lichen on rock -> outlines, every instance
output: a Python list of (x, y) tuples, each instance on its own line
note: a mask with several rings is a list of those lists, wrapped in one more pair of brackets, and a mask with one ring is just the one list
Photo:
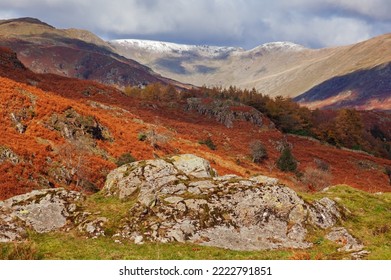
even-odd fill
[(109, 195), (113, 195), (126, 200), (130, 195), (137, 200), (117, 235), (138, 242), (141, 237), (143, 241), (166, 242), (188, 242), (237, 250), (258, 250), (284, 248), (309, 248), (312, 244), (306, 240), (308, 225), (321, 228), (333, 227), (341, 217), (338, 206), (333, 200), (325, 199), (310, 204), (301, 199), (293, 190), (279, 183), (277, 179), (261, 176), (248, 179), (237, 176), (225, 176), (215, 177), (208, 161), (193, 155), (180, 155), (165, 160), (161, 159), (136, 162), (120, 167), (109, 174), (104, 190)]
[(5, 242), (23, 239), (27, 228), (40, 233), (54, 231), (75, 229), (89, 238), (97, 238), (110, 233), (116, 242), (129, 240), (137, 244), (149, 242), (186, 242), (235, 250), (264, 250), (290, 248), (305, 249), (314, 245), (308, 240), (307, 231), (315, 228), (329, 232), (326, 238), (343, 245), (340, 250), (355, 254), (352, 258), (362, 257), (366, 253), (360, 241), (354, 238), (338, 224), (344, 217), (344, 209), (333, 200), (326, 198), (311, 202), (306, 202), (293, 190), (279, 183), (277, 179), (261, 176), (246, 178), (235, 175), (216, 176), (208, 161), (193, 155), (181, 155), (170, 158), (141, 161), (123, 165), (112, 171), (108, 176), (102, 195), (118, 197), (117, 203), (128, 205), (116, 222), (99, 213), (88, 213), (83, 205), (84, 196), (77, 192), (67, 191), (63, 189), (51, 189), (36, 191), (0, 202), (0, 241)]
[(73, 220), (77, 214), (77, 204), (84, 200), (84, 196), (80, 192), (68, 191), (61, 189), (47, 189), (45, 190), (38, 190), (25, 194), (13, 197), (0, 203), (0, 225), (5, 223), (9, 226), (4, 230), (0, 230), (0, 236), (5, 234), (11, 229), (15, 229), (15, 236), (8, 239), (19, 239), (20, 235), (25, 229), (30, 228), (39, 233), (49, 232), (65, 228), (69, 223), (72, 228)]

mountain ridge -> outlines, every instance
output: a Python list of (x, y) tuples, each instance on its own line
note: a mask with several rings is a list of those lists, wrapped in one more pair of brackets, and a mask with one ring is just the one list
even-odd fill
[(70, 29), (58, 29), (37, 19), (31, 18), (23, 18), (2, 21), (0, 25), (0, 44), (15, 51), (22, 63), (32, 70), (38, 73), (51, 73), (69, 77), (93, 80), (106, 84), (122, 87), (129, 86), (136, 86), (142, 84), (159, 82), (165, 84), (173, 84), (177, 86), (185, 86), (180, 83), (164, 77), (154, 72), (150, 68), (130, 59), (121, 56), (114, 51), (108, 43), (89, 31), (72, 28)]
[[(20, 59), (27, 67), (38, 73), (51, 73), (70, 77), (93, 80), (107, 84), (121, 87), (146, 85), (152, 83), (172, 84), (179, 88), (190, 88), (194, 86), (228, 87), (233, 86), (249, 89), (255, 88), (262, 93), (273, 97), (280, 96), (293, 98), (300, 103), (311, 108), (332, 108), (351, 107), (362, 110), (391, 110), (391, 100), (389, 96), (391, 89), (387, 84), (388, 72), (384, 70), (391, 61), (391, 34), (386, 34), (355, 44), (333, 48), (309, 49), (291, 42), (278, 42), (266, 43), (249, 50), (233, 47), (185, 45), (158, 41), (133, 40), (105, 41), (89, 31), (74, 29), (58, 29), (37, 19), (31, 18), (0, 21), (0, 44), (17, 52)], [(360, 79), (369, 83), (360, 83)]]
[[(174, 52), (166, 53), (150, 52), (146, 49), (139, 48), (131, 45), (119, 44), (112, 40), (109, 44), (125, 57), (131, 57), (150, 67), (165, 76), (187, 83), (197, 85), (218, 86), (227, 87), (232, 85), (248, 89), (255, 88), (265, 94), (272, 96), (280, 95), (301, 100), (300, 95), (309, 92), (314, 88), (338, 76), (342, 76), (365, 69), (373, 69), (387, 63), (391, 62), (391, 34), (386, 34), (355, 44), (345, 46), (317, 49), (309, 49), (293, 43), (267, 43), (250, 50), (236, 50), (228, 52), (221, 56), (212, 57), (193, 50), (192, 52)], [(354, 99), (348, 105), (366, 110), (365, 103), (372, 104), (367, 108), (386, 110), (391, 109), (391, 102), (387, 102), (379, 105), (383, 100), (379, 102), (364, 94), (356, 104)], [(337, 96), (342, 93), (336, 88), (332, 88), (332, 92), (327, 94)], [(323, 106), (315, 103), (304, 103), (308, 106), (315, 108)], [(333, 107), (333, 102), (323, 105)], [(341, 104), (337, 103), (336, 108)]]

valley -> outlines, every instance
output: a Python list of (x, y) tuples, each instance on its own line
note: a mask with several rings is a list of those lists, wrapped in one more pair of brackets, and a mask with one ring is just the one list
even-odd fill
[[(227, 87), (234, 85), (244, 89), (255, 89), (270, 96), (281, 96), (293, 98), (304, 105), (313, 108), (330, 108), (353, 107), (360, 109), (370, 109), (387, 110), (391, 108), (389, 96), (390, 88), (385, 73), (391, 60), (391, 54), (388, 46), (391, 41), (390, 35), (386, 34), (355, 45), (340, 47), (320, 49), (311, 49), (289, 42), (282, 42), (268, 43), (249, 50), (237, 48), (176, 45), (169, 45), (169, 43), (131, 40), (117, 40), (109, 42), (111, 46), (124, 56), (141, 62), (164, 76), (186, 83), (202, 86), (218, 86)], [(356, 81), (366, 81), (360, 83)]]

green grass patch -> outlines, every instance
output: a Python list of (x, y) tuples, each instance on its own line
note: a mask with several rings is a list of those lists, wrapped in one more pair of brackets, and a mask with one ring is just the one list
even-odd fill
[(1, 243), (0, 244), (0, 260), (37, 260), (42, 259), (44, 258), (43, 254), (39, 251), (35, 242), (31, 241), (23, 241), (23, 242)]
[(103, 192), (99, 192), (88, 197), (84, 204), (83, 204), (87, 211), (91, 213), (97, 217), (104, 217), (108, 219), (108, 223), (106, 225), (106, 235), (112, 235), (121, 225), (121, 221), (128, 216), (130, 210), (136, 201), (136, 193), (134, 196), (130, 197), (125, 200), (121, 200), (114, 196), (106, 196)]
[(293, 252), (291, 251), (270, 251), (248, 252), (241, 252), (203, 246), (187, 243), (172, 243), (168, 244), (154, 243), (148, 243), (140, 245), (136, 245), (130, 242), (126, 242), (122, 244), (116, 243), (110, 237), (102, 237), (95, 239), (84, 239), (68, 233), (52, 233), (48, 234), (35, 234), (30, 236), (42, 259), (53, 259), (68, 260), (72, 259), (89, 260), (103, 260), (120, 259), (143, 260), (194, 260), (203, 259), (207, 260), (218, 259), (289, 259)]
[(324, 197), (328, 197), (338, 202), (339, 205), (343, 205), (348, 210), (346, 220), (341, 221), (341, 225), (348, 229), (354, 236), (363, 242), (367, 250), (371, 252), (367, 259), (391, 259), (391, 193), (372, 194), (355, 189), (348, 186), (341, 185), (331, 188), (324, 193), (310, 194), (300, 194), (303, 199), (307, 201), (312, 201)]

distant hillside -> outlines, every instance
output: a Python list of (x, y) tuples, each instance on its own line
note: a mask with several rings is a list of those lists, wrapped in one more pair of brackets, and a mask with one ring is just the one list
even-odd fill
[(38, 73), (51, 73), (74, 78), (93, 80), (110, 85), (125, 86), (160, 82), (165, 84), (170, 83), (176, 83), (160, 76), (155, 73), (149, 68), (140, 64), (133, 60), (122, 57), (115, 53), (111, 47), (105, 41), (88, 31), (75, 29), (57, 29), (36, 19), (30, 18), (23, 18), (19, 19), (7, 20), (0, 21), (0, 45), (8, 47), (17, 52), (19, 59), (29, 68)]
[(190, 83), (196, 85), (221, 86), (226, 87), (233, 85), (243, 88), (255, 88), (265, 94), (273, 96), (297, 97), (297, 100), (313, 108), (322, 107), (356, 107), (362, 109), (370, 109), (391, 110), (391, 103), (388, 79), (390, 75), (386, 69), (391, 61), (391, 35), (386, 34), (354, 45), (322, 49), (308, 49), (292, 43), (286, 42), (268, 43), (247, 51), (239, 48), (214, 47), (177, 45), (170, 45), (170, 43), (133, 40), (118, 40), (109, 42), (119, 53), (129, 58), (135, 59), (163, 75), (185, 83)]
[(333, 77), (326, 81), (321, 83), (303, 94), (296, 97), (294, 100), (302, 104), (311, 108), (340, 108), (353, 107), (357, 109), (368, 110), (391, 110), (391, 63), (385, 63), (370, 69), (364, 69), (355, 71), (341, 76)]
[[(267, 117), (248, 106), (243, 106), (238, 103), (223, 103), (205, 99), (192, 100), (190, 108), (185, 93), (176, 92), (172, 87), (152, 85), (143, 90), (139, 89), (140, 95), (127, 96), (115, 88), (92, 82), (50, 74), (37, 74), (24, 67), (12, 51), (2, 48), (0, 52), (0, 100), (2, 107), (0, 114), (0, 175), (0, 199), (27, 192), (33, 189), (60, 187), (79, 190), (90, 193), (101, 189), (106, 176), (115, 166), (136, 159), (140, 160), (182, 153), (191, 153), (208, 159), (219, 174), (237, 174), (242, 176), (264, 174), (276, 177), (296, 190), (308, 190), (306, 184), (292, 173), (279, 171), (274, 164), (281, 154), (280, 146), (288, 142), (292, 147), (292, 151), (299, 164), (297, 172), (304, 172), (316, 164), (316, 160), (329, 167), (332, 184), (345, 183), (357, 188), (373, 192), (390, 190), (389, 178), (386, 173), (387, 167), (391, 166), (391, 161), (374, 157), (367, 154), (334, 148), (312, 139), (283, 134), (272, 126)], [(254, 163), (250, 149), (256, 139), (260, 141), (267, 151), (267, 158), (261, 163)], [(381, 134), (385, 127), (381, 126), (374, 133), (380, 137), (389, 137)], [(151, 101), (147, 96), (161, 94)], [(171, 95), (184, 96), (172, 101)]]
[(289, 42), (281, 42), (267, 43), (250, 50), (232, 47), (203, 46), (184, 45), (165, 42), (126, 39), (107, 42), (88, 31), (75, 29), (59, 29), (33, 18), (16, 19), (0, 21), (0, 45), (10, 48), (17, 52), (19, 59), (30, 69), (39, 73), (51, 73), (64, 76), (97, 81), (106, 84), (122, 87), (148, 84), (158, 82), (184, 88), (203, 85), (228, 87), (232, 85), (249, 89), (255, 88), (266, 95), (290, 97), (311, 108), (331, 108), (352, 107), (365, 110), (391, 110), (390, 85), (388, 81), (390, 77), (389, 65), (391, 61), (391, 35), (383, 35), (354, 45), (322, 49), (311, 49)]

